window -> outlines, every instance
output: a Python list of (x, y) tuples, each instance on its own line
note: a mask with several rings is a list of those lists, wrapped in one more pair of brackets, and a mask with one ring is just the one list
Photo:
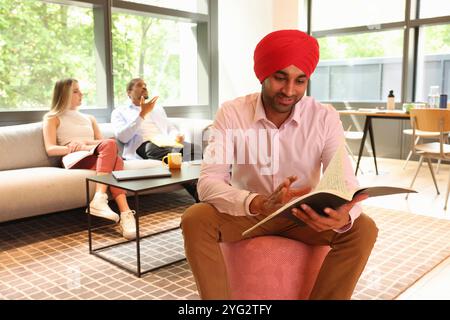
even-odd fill
[(443, 16), (450, 15), (450, 1), (446, 0), (421, 0), (420, 3), (420, 12), (419, 17), (422, 18), (427, 18)]
[(79, 80), (84, 94), (83, 105), (91, 107), (107, 107), (97, 103), (97, 95), (102, 91), (97, 88), (96, 74), (97, 64), (95, 56), (94, 39), (94, 20), (92, 7), (83, 7), (35, 1), (8, 0), (0, 2), (0, 111), (49, 110), (53, 88), (56, 81), (63, 78), (72, 77)]
[(450, 25), (448, 24), (450, 12), (450, 2), (446, 0), (385, 0), (374, 2), (355, 0), (334, 1), (330, 0), (310, 0), (311, 10), (311, 23), (312, 35), (318, 38), (321, 49), (321, 58), (317, 69), (311, 80), (310, 93), (320, 100), (339, 102), (352, 101), (374, 103), (385, 101), (389, 90), (394, 90), (397, 103), (410, 101), (425, 102), (431, 86), (439, 86), (440, 92), (450, 94)]
[(316, 70), (311, 79), (311, 95), (322, 101), (364, 101), (369, 102), (386, 101), (389, 90), (394, 90), (396, 100), (400, 100), (402, 66), (403, 30), (392, 30), (380, 32), (366, 33), (352, 35), (323, 37), (318, 39), (320, 48), (320, 61)]
[(382, 0), (372, 1), (350, 0), (313, 0), (312, 3), (312, 15), (311, 19), (312, 27), (312, 31), (328, 30), (358, 26), (369, 26), (369, 28), (377, 28), (379, 24), (397, 21), (402, 21), (404, 17), (405, 0)]
[(0, 125), (16, 124), (40, 121), (50, 106), (54, 84), (57, 80), (68, 77), (77, 79), (84, 94), (82, 108), (102, 122), (109, 122), (112, 109), (117, 105), (129, 104), (125, 84), (134, 77), (141, 77), (145, 79), (152, 94), (160, 96), (158, 103), (165, 107), (172, 107), (168, 113), (172, 117), (209, 117), (213, 106), (218, 105), (218, 84), (210, 79), (217, 77), (218, 57), (211, 52), (217, 52), (217, 12), (217, 0), (137, 0), (133, 1), (115, 0), (0, 0)]
[(402, 94), (403, 42), (404, 32), (402, 28), (405, 15), (405, 0), (384, 0), (373, 2), (368, 1), (352, 0), (335, 1), (331, 0), (315, 0), (310, 2), (312, 6), (311, 20), (312, 34), (318, 39), (320, 48), (320, 60), (317, 68), (311, 79), (310, 91), (311, 95), (322, 101), (345, 102), (352, 101), (376, 103), (386, 101), (389, 91), (393, 90), (397, 101), (401, 101)]
[(112, 19), (113, 23), (113, 43), (114, 97), (116, 106), (128, 104), (129, 100), (126, 94), (126, 85), (132, 78), (141, 77), (146, 81), (149, 92), (151, 96), (159, 95), (158, 103), (167, 106), (208, 104), (208, 93), (206, 89), (200, 92), (199, 87), (207, 87), (207, 83), (199, 86), (199, 62), (197, 44), (197, 24), (158, 18), (146, 15), (137, 15), (121, 13), (113, 13)]
[(173, 9), (191, 12), (207, 14), (208, 10), (207, 0), (150, 0), (126, 0), (126, 1), (144, 4)]
[(426, 102), (431, 86), (439, 86), (439, 93), (450, 94), (450, 24), (442, 25), (424, 26), (420, 28), (419, 35), (418, 64), (417, 64), (416, 101), (421, 101)]
[[(335, 1), (331, 0), (307, 0), (310, 33), (319, 40), (321, 57), (316, 70), (311, 79), (308, 93), (323, 102), (330, 102), (339, 109), (379, 108), (385, 107), (389, 90), (394, 90), (396, 108), (400, 110), (402, 103), (413, 102), (428, 102), (428, 95), (432, 86), (438, 86), (439, 93), (450, 94), (450, 0), (392, 0), (372, 1), (350, 0)], [(410, 139), (402, 134), (402, 130), (408, 128), (410, 123), (405, 121), (389, 124), (377, 120), (372, 126), (378, 127), (376, 140), (383, 140), (385, 144), (381, 149), (377, 147), (377, 154), (393, 158), (406, 157), (411, 143)], [(344, 129), (351, 125), (358, 130), (363, 129), (361, 119), (352, 116), (348, 119), (343, 118)]]

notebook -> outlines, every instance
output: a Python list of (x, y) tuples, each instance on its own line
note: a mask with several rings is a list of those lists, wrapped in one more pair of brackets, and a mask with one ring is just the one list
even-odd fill
[(155, 168), (129, 170), (113, 171), (112, 172), (113, 177), (118, 181), (132, 180), (141, 179), (155, 178), (166, 177), (171, 177), (171, 172), (167, 168), (159, 167), (153, 167)]

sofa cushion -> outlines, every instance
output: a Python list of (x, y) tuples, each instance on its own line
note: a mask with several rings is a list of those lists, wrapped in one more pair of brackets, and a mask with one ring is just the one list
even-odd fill
[(112, 124), (113, 123), (98, 123), (99, 128), (101, 132), (103, 138), (106, 139), (111, 138), (115, 138), (114, 128)]
[(44, 145), (42, 127), (42, 122), (29, 124), (0, 127), (0, 150), (2, 150), (2, 155), (0, 158), (0, 170), (8, 170), (20, 168), (41, 167), (48, 167), (55, 166), (59, 167), (61, 162), (60, 157), (48, 157)]
[[(0, 213), (0, 221), (7, 221), (36, 215), (44, 213), (48, 213), (71, 209), (78, 208), (86, 203), (86, 177), (95, 175), (95, 171), (78, 169), (70, 170), (54, 167), (37, 167), (33, 168), (0, 171), (0, 175), (0, 204), (1, 208)], [(93, 194), (95, 188), (91, 187), (91, 193)]]
[[(18, 219), (28, 217), (45, 213), (49, 213), (84, 207), (86, 202), (86, 178), (96, 174), (94, 170), (74, 169), (69, 170), (57, 167), (37, 167), (31, 168), (0, 171), (0, 215), (0, 222)], [(161, 161), (151, 160), (132, 160), (124, 162), (124, 169), (136, 169), (147, 168), (161, 165)], [(162, 194), (182, 189), (180, 185), (175, 185), (147, 191), (142, 194), (162, 193)], [(91, 183), (90, 192), (91, 197), (92, 197), (96, 187)], [(128, 196), (133, 195), (129, 191)]]
[[(61, 157), (48, 157), (44, 145), (42, 127), (42, 122), (30, 124), (0, 127), (0, 149), (2, 153), (0, 157), (0, 222), (54, 212), (83, 207), (86, 205), (86, 177), (95, 175), (95, 171), (78, 169), (68, 170), (61, 168)], [(196, 123), (188, 119), (177, 118), (172, 121), (184, 131), (188, 128), (195, 128), (193, 135), (186, 134), (186, 138), (198, 136), (201, 142), (202, 126), (212, 122), (202, 120)], [(125, 160), (124, 169), (138, 169), (161, 165), (161, 161), (149, 160)], [(104, 138), (111, 138), (115, 134), (111, 123), (102, 123), (98, 125)], [(176, 185), (148, 191), (144, 193), (164, 193), (176, 190), (182, 189), (182, 186)], [(90, 191), (92, 196), (95, 188), (93, 186)], [(119, 148), (123, 146), (119, 143)]]

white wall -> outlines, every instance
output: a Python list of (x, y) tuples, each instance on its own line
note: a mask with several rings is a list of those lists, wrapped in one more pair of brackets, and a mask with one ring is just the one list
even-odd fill
[(273, 0), (273, 30), (288, 29), (295, 29), (299, 28), (299, 5), (302, 5), (299, 0)]
[(247, 94), (260, 91), (261, 86), (253, 71), (253, 54), (256, 44), (267, 34), (275, 30), (290, 28), (298, 28), (299, 7), (298, 3), (303, 0), (218, 0), (219, 26), (219, 103)]
[(219, 104), (239, 96), (258, 91), (260, 90), (260, 85), (253, 71), (253, 52), (256, 45), (261, 38), (266, 34), (272, 31), (272, 0), (219, 0), (219, 5), (218, 9), (219, 17), (218, 21), (219, 27)]

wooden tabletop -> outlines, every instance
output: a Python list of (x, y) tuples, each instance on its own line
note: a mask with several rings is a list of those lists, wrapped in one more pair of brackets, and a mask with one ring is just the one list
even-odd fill
[(382, 117), (387, 118), (385, 117), (400, 118), (406, 118), (406, 119), (410, 118), (410, 114), (407, 113), (401, 110), (389, 110), (365, 109), (361, 109), (359, 110), (339, 110), (338, 112), (343, 115), (354, 115), (363, 116), (378, 117)]

